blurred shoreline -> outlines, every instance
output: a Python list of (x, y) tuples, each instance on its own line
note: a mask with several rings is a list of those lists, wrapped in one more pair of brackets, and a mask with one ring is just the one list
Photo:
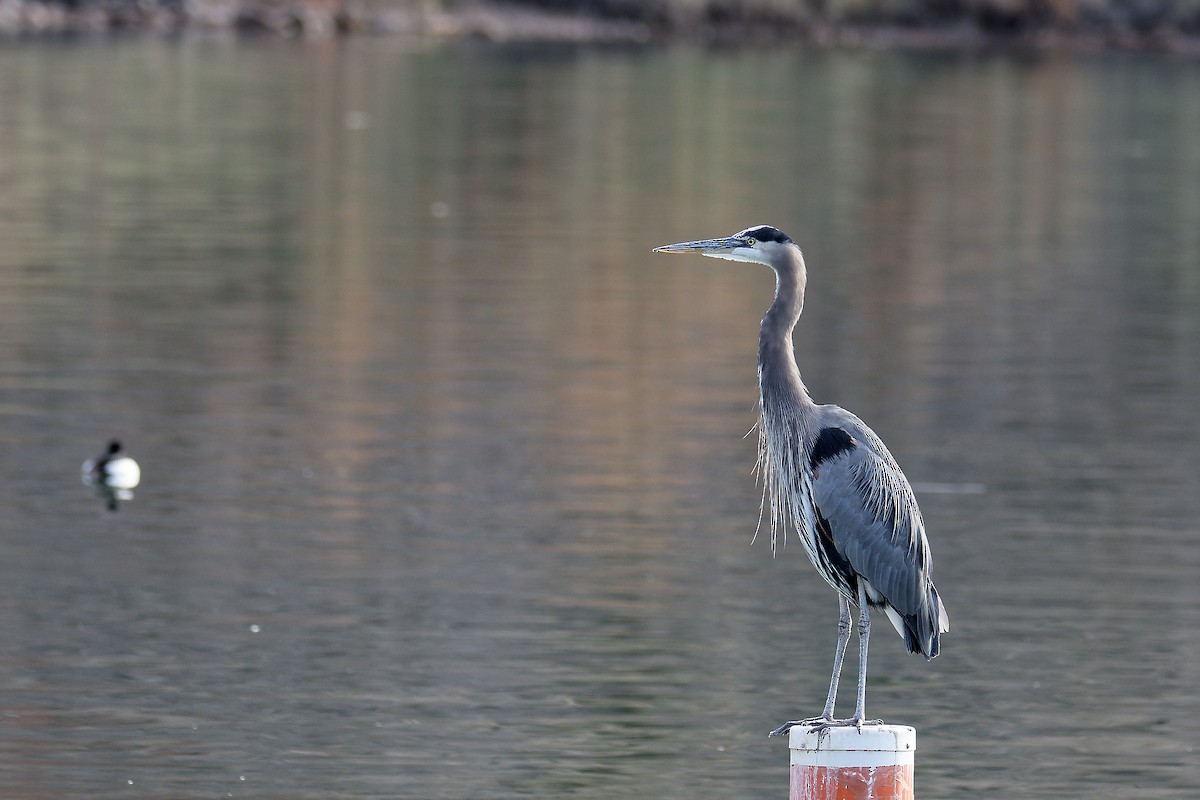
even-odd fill
[(835, 0), (657, 0), (547, 0), (541, 3), (443, 2), (436, 0), (55, 0), (0, 0), (0, 37), (17, 38), (126, 32), (224, 32), (310, 38), (349, 35), (385, 35), (432, 39), (640, 44), (683, 40), (716, 43), (810, 42), (820, 46), (889, 47), (960, 50), (1099, 51), (1153, 51), (1200, 54), (1200, 0)]

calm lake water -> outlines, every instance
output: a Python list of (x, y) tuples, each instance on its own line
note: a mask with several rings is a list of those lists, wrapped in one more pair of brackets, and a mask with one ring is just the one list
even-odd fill
[[(794, 542), (775, 557), (755, 532), (761, 495), (753, 480), (756, 329), (774, 286), (769, 269), (650, 254), (653, 246), (772, 222), (799, 240), (810, 262), (809, 304), (795, 336), (800, 366), (816, 399), (854, 409), (887, 441), (918, 490), (953, 628), (934, 663), (909, 656), (885, 624), (873, 640), (868, 713), (918, 728), (917, 795), (933, 798), (1185, 798), (1200, 792), (1200, 62), (1161, 57), (1036, 57), (803, 50), (607, 49), (408, 44), (389, 40), (311, 43), (134, 40), (4, 45), (0, 64), (0, 798), (762, 798), (787, 796), (787, 744), (764, 735), (783, 720), (820, 711), (831, 663), (838, 603)], [(115, 436), (142, 462), (143, 483), (115, 514), (79, 480), (79, 464)], [(853, 705), (851, 658), (839, 710)]]

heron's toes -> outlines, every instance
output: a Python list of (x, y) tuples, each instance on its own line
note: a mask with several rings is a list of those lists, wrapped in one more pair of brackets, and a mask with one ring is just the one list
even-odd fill
[(822, 726), (817, 729), (822, 729), (830, 724), (836, 724), (837, 721), (830, 718), (822, 717), (814, 717), (799, 720), (795, 720), (787, 722), (769, 733), (770, 737), (780, 736), (790, 731), (791, 728), (798, 726), (810, 727), (811, 726)]
[(818, 733), (829, 728), (838, 727), (855, 727), (860, 733), (864, 726), (882, 725), (883, 721), (879, 719), (866, 719), (859, 717), (854, 717), (843, 719), (835, 719), (820, 717), (791, 721), (771, 732), (770, 736), (777, 736), (789, 731), (794, 727), (799, 726), (808, 727), (810, 731)]

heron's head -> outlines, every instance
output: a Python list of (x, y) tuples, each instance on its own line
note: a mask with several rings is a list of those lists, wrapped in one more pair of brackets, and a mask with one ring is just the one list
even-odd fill
[(766, 225), (756, 225), (728, 237), (693, 241), (668, 245), (655, 248), (653, 252), (678, 253), (698, 253), (706, 256), (730, 260), (764, 264), (775, 267), (785, 255), (797, 247), (791, 238), (776, 228)]

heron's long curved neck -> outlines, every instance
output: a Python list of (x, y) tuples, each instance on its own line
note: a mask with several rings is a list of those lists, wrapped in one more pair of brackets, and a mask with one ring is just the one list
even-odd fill
[(776, 288), (774, 300), (761, 322), (759, 342), (759, 376), (764, 406), (790, 402), (801, 405), (813, 405), (812, 401), (802, 381), (795, 359), (792, 338), (792, 333), (803, 309), (806, 275), (805, 263), (798, 248), (790, 246), (784, 258), (774, 266), (776, 274)]

